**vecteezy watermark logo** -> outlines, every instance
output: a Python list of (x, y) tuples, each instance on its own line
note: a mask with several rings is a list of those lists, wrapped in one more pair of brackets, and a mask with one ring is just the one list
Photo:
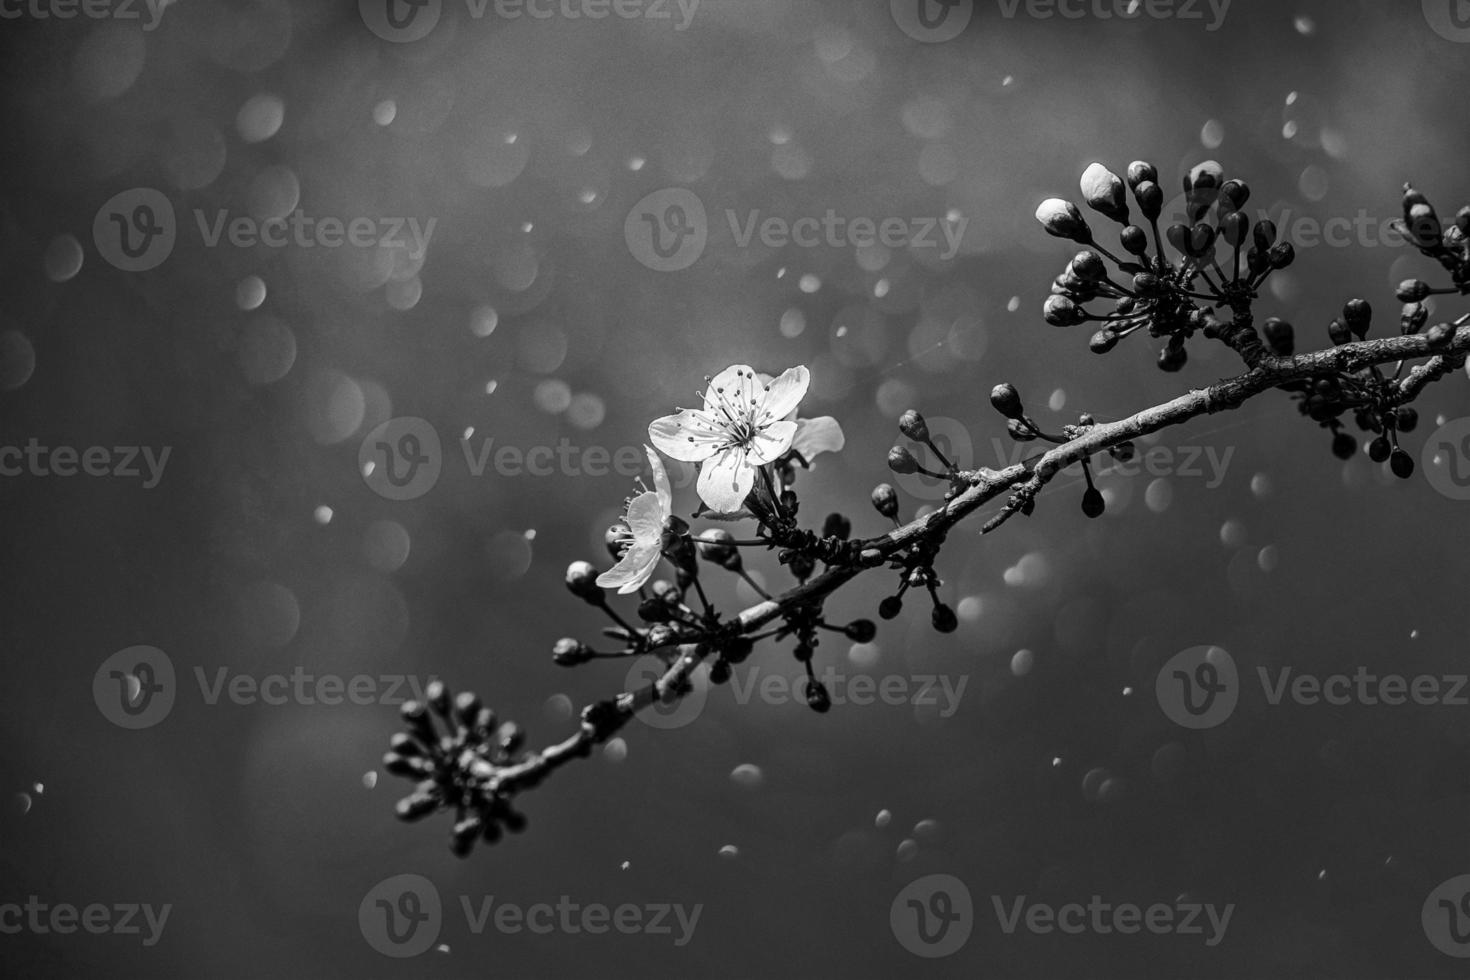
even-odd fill
[(890, 0), (890, 13), (897, 26), (910, 37), (923, 43), (942, 43), (958, 37), (968, 25), (974, 13), (974, 0)]
[(1158, 935), (1205, 936), (1206, 947), (1215, 947), (1223, 940), (1235, 908), (1233, 903), (1218, 909), (1215, 905), (1177, 901), (1171, 904), (1155, 903), (1144, 908), (1132, 903), (1114, 903), (1094, 894), (1087, 904), (1069, 903), (1059, 906), (1042, 903), (1028, 903), (1024, 894), (1009, 901), (992, 895), (992, 904), (1000, 927), (1006, 935), (1012, 935), (1024, 924), (1025, 929), (1034, 934), (1062, 933), (1068, 935), (1094, 934), (1099, 935), (1148, 933)]
[[(841, 215), (829, 207), (823, 214), (792, 217), (765, 214), (757, 208), (741, 212), (729, 207), (723, 213), (733, 245), (743, 250), (757, 244), (767, 249), (800, 248), (868, 248), (880, 246), (891, 249), (940, 248), (940, 260), (947, 261), (957, 255), (969, 218), (907, 217), (892, 216), (881, 218)], [(681, 271), (697, 261), (708, 242), (710, 230), (704, 205), (696, 195), (684, 188), (671, 188), (651, 193), (636, 204), (625, 219), (625, 239), (632, 255), (641, 263), (656, 271)]]
[(143, 489), (152, 489), (159, 484), (173, 448), (166, 445), (159, 451), (147, 446), (92, 446), (81, 449), (71, 446), (44, 446), (33, 436), (24, 446), (0, 445), (0, 477), (30, 476), (39, 478), (83, 476), (134, 479), (141, 477)]
[(1458, 43), (1470, 42), (1470, 0), (1422, 0), (1422, 6), (1425, 19), (1433, 31), (1444, 39)]
[(93, 676), (93, 698), (99, 710), (105, 718), (122, 728), (134, 730), (149, 728), (164, 720), (172, 709), (176, 694), (175, 672), (171, 659), (162, 651), (154, 647), (139, 645), (120, 650), (107, 658)]
[(624, 232), (627, 245), (634, 257), (648, 268), (662, 272), (680, 271), (689, 267), (702, 255), (708, 239), (708, 221), (703, 203), (693, 192), (682, 188), (666, 188), (647, 195), (634, 205), (625, 219)]
[(419, 874), (401, 874), (383, 880), (369, 890), (360, 903), (357, 917), (361, 933), (372, 948), (386, 956), (404, 958), (420, 955), (432, 947), (438, 939), (443, 922), (443, 911), (439, 893), (431, 881)]
[[(610, 17), (656, 21), (674, 20), (675, 9), (680, 17), (674, 25), (675, 31), (685, 31), (689, 26), (702, 0), (465, 0), (466, 15), (473, 20), (481, 20), (489, 14), (505, 20), (533, 19), (600, 20)], [(396, 43), (406, 43), (422, 39), (438, 24), (442, 11), (442, 0), (359, 0), (359, 11), (366, 26), (381, 39)]]
[(1212, 646), (1196, 646), (1183, 651), (1168, 660), (1160, 670), (1156, 679), (1156, 694), (1158, 702), (1165, 715), (1177, 724), (1190, 729), (1206, 729), (1218, 726), (1230, 717), (1238, 702), (1240, 687), (1236, 665), (1230, 654), (1221, 648)]
[[(414, 262), (426, 253), (438, 221), (434, 217), (421, 222), (417, 217), (357, 217), (312, 216), (299, 209), (284, 215), (262, 219), (218, 209), (211, 215), (198, 208), (192, 214), (203, 247), (216, 248), (223, 243), (236, 248), (402, 248)], [(92, 237), (105, 260), (122, 271), (139, 272), (155, 268), (170, 256), (178, 236), (177, 219), (170, 201), (152, 188), (135, 188), (114, 196), (96, 212)]]
[(98, 209), (93, 224), (93, 240), (100, 254), (108, 263), (125, 272), (141, 272), (155, 268), (167, 259), (173, 250), (177, 235), (177, 225), (172, 203), (160, 192), (151, 188), (133, 188), (113, 196)]
[(924, 958), (939, 958), (951, 955), (966, 944), (974, 925), (973, 903), (969, 890), (961, 880), (949, 874), (931, 874), (915, 880), (901, 890), (890, 905), (890, 925), (895, 938), (909, 952)]
[(1450, 879), (1436, 887), (1425, 900), (1421, 913), (1421, 921), (1426, 937), (1441, 953), (1458, 958), (1470, 958), (1470, 873)]
[(388, 420), (373, 429), (363, 441), (359, 450), (359, 470), (370, 489), (386, 499), (397, 501), (414, 499), (427, 493), (438, 481), (443, 463), (443, 453), (437, 430), (426, 420), (416, 417), (398, 417)]
[[(642, 446), (609, 447), (598, 445), (579, 446), (563, 436), (553, 444), (522, 445), (498, 444), (493, 436), (475, 436), (471, 428), (458, 442), (467, 473), (476, 479), (490, 474), (507, 478), (560, 476), (601, 478), (613, 475), (631, 480), (646, 474), (647, 456)], [(440, 437), (431, 423), (415, 417), (400, 417), (380, 425), (365, 438), (359, 449), (359, 470), (370, 488), (388, 499), (401, 500), (419, 497), (434, 487), (443, 466)], [(670, 484), (677, 489), (691, 485), (698, 476), (692, 464), (670, 465)]]
[(91, 903), (80, 907), (71, 903), (49, 903), (31, 894), (25, 903), (0, 903), (0, 934), (13, 935), (22, 933), (70, 935), (80, 929), (94, 935), (142, 935), (142, 946), (151, 947), (159, 942), (172, 909), (171, 902), (155, 907), (148, 903)]
[(359, 0), (359, 13), (368, 29), (380, 38), (393, 43), (406, 43), (419, 40), (428, 35), (438, 23), (442, 13), (442, 0)]
[(1023, 7), (1026, 15), (1032, 19), (1045, 20), (1055, 17), (1071, 20), (1090, 18), (1098, 20), (1173, 19), (1181, 21), (1203, 21), (1208, 11), (1212, 18), (1204, 27), (1207, 32), (1217, 31), (1223, 24), (1232, 0), (996, 0), (1002, 14), (1007, 20), (1014, 19)]
[(1424, 473), (1431, 486), (1445, 497), (1458, 501), (1470, 500), (1470, 416), (1449, 420), (1437, 429), (1424, 443), (1421, 453)]
[(165, 9), (178, 0), (0, 0), (0, 20), (13, 20), (25, 18), (40, 20), (71, 20), (79, 16), (91, 19), (139, 20), (146, 15), (149, 19), (142, 26), (143, 31), (152, 31), (160, 24)]
[[(242, 706), (264, 705), (273, 707), (291, 704), (307, 706), (369, 705), (400, 705), (411, 698), (423, 701), (426, 684), (434, 680), (399, 674), (359, 674), (348, 677), (330, 673), (315, 674), (298, 665), (288, 673), (251, 674), (232, 673), (229, 667), (216, 667), (211, 675), (198, 665), (192, 670), (202, 701), (212, 707), (223, 701)], [(137, 646), (117, 652), (105, 660), (93, 677), (93, 695), (100, 712), (111, 722), (128, 729), (147, 728), (162, 722), (172, 709), (179, 690), (172, 660), (155, 647)]]
[[(691, 941), (703, 910), (702, 903), (687, 907), (681, 903), (620, 904), (614, 907), (598, 902), (582, 903), (565, 894), (553, 902), (538, 902), (526, 905), (505, 901), (494, 895), (459, 895), (458, 900), (468, 933), (479, 936), (491, 928), (506, 935), (527, 932), (540, 936), (554, 933), (602, 935), (610, 933), (672, 936), (675, 947), (683, 947)], [(402, 959), (419, 955), (435, 946), (445, 922), (443, 903), (433, 883), (419, 874), (402, 874), (388, 878), (371, 888), (358, 906), (359, 927), (365, 939), (378, 953)]]

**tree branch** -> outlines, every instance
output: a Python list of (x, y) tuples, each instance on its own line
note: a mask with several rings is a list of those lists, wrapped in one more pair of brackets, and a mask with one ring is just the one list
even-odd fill
[[(1002, 470), (981, 469), (960, 474), (967, 487), (941, 507), (890, 532), (861, 542), (861, 564), (835, 566), (797, 587), (743, 610), (725, 626), (731, 636), (749, 635), (790, 612), (821, 601), (866, 570), (882, 565), (890, 558), (918, 544), (937, 541), (968, 515), (1011, 490), (1014, 505), (987, 527), (997, 526), (1068, 466), (1119, 445), (1199, 416), (1237, 409), (1249, 399), (1286, 383), (1332, 376), (1390, 362), (1428, 357), (1406, 380), (1405, 390), (1416, 396), (1428, 383), (1463, 363), (1470, 350), (1470, 326), (1460, 326), (1448, 344), (1434, 350), (1422, 334), (1351, 343), (1293, 357), (1254, 357), (1256, 365), (1243, 374), (1190, 392), (1117, 421), (1095, 423), (1069, 442)], [(690, 690), (688, 680), (711, 650), (707, 636), (698, 641), (694, 627), (674, 624), (665, 642), (647, 652), (673, 648), (666, 671), (649, 685), (585, 707), (579, 730), (567, 739), (530, 754), (508, 767), (477, 759), (472, 769), (487, 794), (505, 796), (535, 785), (566, 762), (589, 754), (592, 747), (610, 739), (640, 710), (656, 701), (675, 702)]]

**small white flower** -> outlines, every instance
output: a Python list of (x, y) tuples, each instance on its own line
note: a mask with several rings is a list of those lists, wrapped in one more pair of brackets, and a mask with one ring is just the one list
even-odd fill
[(762, 383), (755, 370), (746, 365), (732, 365), (710, 381), (703, 397), (703, 410), (682, 410), (654, 421), (649, 427), (650, 439), (659, 450), (674, 459), (702, 464), (697, 486), (698, 494), (708, 507), (721, 514), (739, 511), (755, 483), (757, 469), (775, 461), (791, 448), (799, 425), (790, 419), (809, 387), (809, 371), (803, 366), (789, 369), (768, 383)]
[(605, 589), (617, 588), (620, 594), (632, 593), (643, 586), (652, 575), (661, 556), (665, 523), (672, 514), (672, 494), (669, 480), (661, 460), (651, 447), (645, 447), (652, 470), (655, 489), (638, 494), (628, 501), (622, 523), (618, 528), (618, 538), (624, 549), (620, 559), (614, 567), (598, 576), (596, 584)]

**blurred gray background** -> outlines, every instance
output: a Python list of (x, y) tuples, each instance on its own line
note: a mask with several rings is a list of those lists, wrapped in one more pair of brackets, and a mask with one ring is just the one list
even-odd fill
[[(461, 862), (447, 852), (447, 817), (403, 827), (391, 807), (408, 784), (375, 771), (397, 717), (393, 705), (209, 698), (216, 677), (372, 677), (372, 700), (391, 700), (392, 677), (473, 688), (542, 744), (571, 732), (573, 707), (622, 689), (626, 665), (553, 666), (551, 642), (603, 624), (560, 585), (568, 560), (606, 561), (600, 538), (634, 481), (587, 461), (640, 448), (647, 428), (729, 363), (813, 371), (804, 414), (837, 416), (849, 443), (800, 482), (807, 521), (844, 509), (864, 535), (884, 527), (865, 502), (904, 408), (926, 412), (966, 464), (1000, 466), (1011, 447), (983, 392), (1010, 380), (1040, 419), (1114, 418), (1239, 371), (1234, 356), (1195, 341), (1184, 373), (1163, 375), (1141, 337), (1102, 358), (1039, 316), (1049, 284), (1072, 253), (1031, 219), (1042, 197), (1071, 195), (1086, 164), (1154, 160), (1171, 195), (1184, 169), (1211, 157), (1248, 182), (1299, 249), (1257, 308), (1295, 321), (1301, 347), (1326, 345), (1325, 322), (1355, 293), (1379, 309), (1374, 335), (1397, 331), (1393, 283), (1437, 270), (1382, 232), (1410, 179), (1448, 215), (1467, 199), (1465, 103), (1470, 47), (1449, 3), (1235, 0), (1112, 17), (1122, 5), (976, 2), (958, 37), (919, 39), (901, 4), (741, 0), (629, 5), (598, 19), (579, 0), (526, 13), (443, 0), (431, 30), (409, 40), (354, 3), (182, 0), (153, 15), (44, 17), (30, 0), (0, 22), (0, 447), (132, 447), (170, 453), (158, 480), (21, 470), (0, 479), (4, 542), (0, 902), (172, 906), (158, 943), (133, 935), (0, 933), (0, 969), (12, 976), (405, 977), (1452, 977), (1465, 967), (1430, 944), (1419, 917), (1431, 890), (1470, 869), (1467, 707), (1269, 704), (1255, 672), (1449, 674), (1466, 670), (1465, 502), (1328, 453), (1329, 438), (1279, 393), (1159, 436), (1161, 472), (1105, 476), (1109, 513), (1087, 522), (1078, 478), (1059, 479), (1030, 518), (981, 540), (974, 520), (954, 532), (939, 564), (961, 630), (935, 635), (920, 595), (865, 648), (828, 638), (817, 661), (848, 676), (965, 681), (958, 705), (839, 703), (829, 715), (712, 690), (696, 723), (672, 729), (634, 723), (623, 741), (523, 798), (528, 833)], [(1234, 904), (1227, 936), (1005, 934), (992, 907), (1027, 901)], [(471, 931), (460, 898), (528, 906), (565, 897), (581, 905), (702, 904), (693, 936)], [(822, 215), (941, 220), (964, 228), (959, 247), (741, 244), (729, 222)], [(1224, 725), (1190, 732), (1160, 711), (1154, 677), (1170, 656), (1199, 644), (1224, 647), (1243, 674), (1240, 706)], [(382, 956), (359, 928), (359, 904), (380, 881), (404, 873), (432, 880), (445, 905), (437, 944), (416, 959)], [(426, 248), (209, 242), (220, 215), (257, 223), (299, 211), (315, 219), (435, 222)], [(891, 927), (890, 907), (905, 885), (930, 873), (956, 876), (975, 900), (969, 941), (942, 960), (914, 956)], [(134, 645), (163, 651), (177, 675), (168, 716), (138, 731), (116, 725), (90, 693), (104, 660)], [(437, 483), (412, 499), (388, 500), (361, 473), (364, 439), (395, 417), (424, 418), (442, 439)], [(639, 202), (671, 187), (693, 192), (706, 211), (704, 251), (687, 268), (660, 272), (638, 244)], [(139, 232), (136, 188), (156, 190), (175, 212), (173, 247), (154, 268), (128, 272), (110, 213)], [(1470, 414), (1464, 376), (1454, 375), (1422, 399), (1414, 455), (1438, 423)], [(874, 573), (830, 601), (834, 621), (872, 615), (891, 580)], [(544, 476), (492, 461), (504, 448), (568, 447)], [(746, 671), (798, 678), (789, 649), (763, 645)], [(715, 576), (711, 590), (732, 609), (754, 596)], [(772, 587), (790, 580), (767, 556), (751, 558)], [(902, 496), (905, 517), (935, 496), (918, 484)], [(482, 474), (465, 461), (493, 439)], [(1353, 229), (1317, 243), (1312, 228)]]

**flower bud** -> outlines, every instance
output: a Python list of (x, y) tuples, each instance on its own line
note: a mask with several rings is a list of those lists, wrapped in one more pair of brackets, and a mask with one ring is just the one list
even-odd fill
[(400, 707), (400, 714), (408, 728), (408, 732), (424, 744), (431, 746), (437, 744), (439, 736), (428, 713), (426, 706), (422, 702), (415, 700), (407, 700)]
[(930, 437), (929, 431), (924, 417), (916, 410), (911, 409), (904, 412), (899, 421), (899, 428), (902, 434), (916, 442), (927, 443)]
[(439, 805), (438, 797), (428, 792), (417, 792), (401, 799), (395, 804), (395, 812), (399, 819), (406, 821), (415, 821), (423, 818), (435, 812)]
[(1428, 318), (1428, 309), (1419, 302), (1405, 304), (1402, 309), (1400, 322), (1401, 333), (1406, 335), (1418, 333), (1424, 326)]
[(737, 665), (745, 661), (754, 650), (754, 643), (748, 637), (738, 636), (727, 641), (723, 649), (723, 659)]
[(1376, 463), (1382, 463), (1389, 459), (1392, 452), (1391, 442), (1385, 437), (1381, 435), (1375, 438), (1369, 443), (1368, 452), (1370, 459)]
[(810, 677), (806, 682), (805, 695), (807, 706), (818, 713), (826, 713), (831, 708), (831, 699), (826, 687), (820, 682)]
[(1352, 338), (1350, 329), (1339, 319), (1334, 319), (1329, 323), (1328, 328), (1329, 337), (1335, 346), (1341, 346), (1351, 342)]
[(1418, 425), (1418, 414), (1416, 410), (1407, 406), (1401, 406), (1395, 410), (1395, 425), (1398, 431), (1405, 433), (1412, 432)]
[(575, 561), (568, 566), (565, 577), (565, 584), (572, 593), (590, 604), (598, 605), (606, 600), (601, 588), (595, 582), (599, 572), (587, 561)]
[(1126, 226), (1120, 235), (1120, 243), (1127, 252), (1138, 257), (1143, 257), (1147, 254), (1149, 245), (1147, 233), (1141, 227), (1134, 225)]
[(1136, 447), (1134, 443), (1130, 441), (1126, 441), (1110, 447), (1109, 451), (1113, 458), (1122, 463), (1127, 463), (1133, 460), (1136, 454)]
[(1243, 212), (1236, 210), (1227, 213), (1221, 221), (1220, 232), (1225, 241), (1233, 248), (1238, 248), (1242, 246), (1245, 240), (1249, 226), (1249, 220)]
[(1451, 324), (1442, 322), (1434, 325), (1427, 330), (1425, 335), (1428, 346), (1432, 349), (1440, 349), (1450, 346), (1455, 335), (1455, 329)]
[(1165, 233), (1165, 237), (1171, 246), (1178, 252), (1185, 255), (1189, 255), (1189, 250), (1191, 230), (1189, 225), (1178, 223), (1168, 227)]
[(1429, 206), (1428, 200), (1424, 195), (1409, 184), (1405, 182), (1402, 200), (1403, 213), (1407, 221), (1412, 207), (1419, 205)]
[(1263, 219), (1254, 226), (1253, 233), (1253, 245), (1262, 253), (1267, 252), (1276, 241), (1278, 230), (1275, 222), (1268, 219)]
[(1119, 338), (1117, 334), (1108, 329), (1104, 329), (1096, 332), (1089, 341), (1090, 350), (1096, 354), (1105, 354), (1109, 352), (1117, 345)]
[(1433, 248), (1442, 244), (1443, 229), (1435, 210), (1425, 202), (1410, 207), (1406, 221), (1409, 234), (1414, 243), (1421, 248)]
[(1126, 177), (1129, 187), (1136, 191), (1140, 184), (1147, 182), (1158, 182), (1158, 171), (1154, 165), (1145, 161), (1133, 161), (1126, 170)]
[(1217, 230), (1212, 226), (1202, 222), (1194, 225), (1189, 234), (1187, 254), (1195, 258), (1202, 258), (1209, 254), (1214, 247), (1217, 236)]
[(1106, 508), (1105, 500), (1101, 492), (1094, 487), (1089, 487), (1084, 493), (1081, 506), (1083, 513), (1090, 519), (1100, 518), (1104, 513)]
[(875, 487), (871, 494), (871, 500), (874, 507), (882, 516), (892, 519), (896, 519), (898, 511), (898, 501), (896, 492), (891, 485), (884, 483)]
[(887, 620), (891, 620), (897, 617), (901, 611), (902, 607), (902, 600), (897, 596), (889, 596), (880, 602), (879, 611), (880, 618)]
[(828, 515), (824, 522), (822, 533), (823, 537), (834, 537), (845, 541), (850, 537), (852, 526), (850, 520), (840, 513), (833, 513)]
[(566, 667), (573, 666), (586, 662), (591, 659), (591, 652), (589, 647), (585, 644), (572, 638), (565, 637), (558, 640), (553, 648), (553, 659), (557, 665)]
[(1132, 282), (1132, 289), (1141, 296), (1147, 297), (1160, 295), (1165, 291), (1163, 281), (1155, 274), (1146, 272), (1135, 275)]
[(1007, 430), (1010, 436), (1017, 442), (1025, 442), (1034, 441), (1037, 437), (1036, 432), (1021, 419), (1010, 419), (1007, 424)]
[(858, 619), (848, 624), (844, 629), (844, 633), (848, 639), (856, 643), (864, 644), (872, 642), (876, 635), (876, 625), (869, 619)]
[(1224, 183), (1220, 191), (1220, 200), (1223, 209), (1228, 212), (1237, 212), (1243, 209), (1250, 197), (1250, 188), (1244, 181), (1237, 179), (1231, 179)]
[(1087, 204), (1095, 210), (1114, 221), (1124, 224), (1128, 222), (1128, 208), (1126, 202), (1125, 187), (1122, 180), (1100, 163), (1093, 162), (1085, 171), (1080, 181), (1081, 193)]
[(651, 597), (640, 601), (638, 608), (638, 615), (645, 622), (656, 624), (667, 623), (671, 620), (673, 613), (672, 606), (657, 597)]
[(1156, 183), (1152, 181), (1147, 181), (1137, 186), (1134, 190), (1135, 198), (1145, 218), (1152, 222), (1158, 220), (1161, 215), (1164, 201), (1162, 188)]
[(1359, 446), (1357, 439), (1352, 435), (1346, 432), (1339, 432), (1333, 437), (1332, 450), (1334, 456), (1341, 460), (1347, 461), (1352, 459), (1358, 450)]
[(451, 698), (447, 687), (441, 680), (430, 681), (425, 690), (425, 699), (427, 704), (439, 717), (447, 720), (450, 718)]
[(887, 465), (893, 472), (903, 475), (915, 473), (919, 466), (918, 461), (907, 449), (901, 446), (893, 446), (887, 454)]
[(1086, 282), (1095, 282), (1105, 279), (1107, 275), (1107, 268), (1101, 257), (1096, 252), (1089, 250), (1082, 250), (1071, 260), (1071, 268), (1075, 275)]
[(955, 632), (958, 627), (958, 621), (956, 615), (951, 607), (943, 603), (937, 603), (933, 608), (931, 615), (931, 623), (937, 632), (947, 634)]
[(1372, 314), (1371, 304), (1359, 297), (1348, 301), (1344, 306), (1342, 318), (1350, 330), (1360, 339), (1365, 336), (1371, 324)]
[(1176, 372), (1182, 369), (1187, 363), (1187, 353), (1183, 347), (1166, 346), (1160, 353), (1158, 360), (1158, 367), (1167, 372)]
[(735, 539), (731, 533), (723, 528), (716, 528), (705, 532), (702, 536), (703, 540), (696, 543), (699, 556), (732, 572), (738, 572), (742, 566), (742, 559), (738, 547), (733, 543)]
[(726, 683), (730, 680), (733, 672), (729, 661), (722, 657), (714, 661), (709, 672), (709, 679), (712, 684), (719, 685)]
[(1394, 475), (1401, 479), (1409, 479), (1414, 473), (1415, 465), (1411, 456), (1401, 448), (1395, 448), (1390, 457), (1390, 468)]
[(1209, 160), (1196, 165), (1184, 179), (1184, 188), (1186, 192), (1206, 190), (1218, 190), (1224, 182), (1223, 169), (1217, 161)]
[(473, 692), (465, 691), (457, 695), (454, 702), (454, 712), (459, 724), (467, 728), (473, 728), (483, 707), (481, 699)]
[(1021, 420), (1024, 416), (1024, 408), (1017, 389), (1008, 383), (1002, 383), (994, 387), (990, 396), (991, 405), (1001, 414), (1008, 419)]
[(1090, 244), (1092, 237), (1090, 228), (1076, 206), (1070, 202), (1055, 198), (1051, 198), (1043, 202), (1036, 211), (1036, 217), (1049, 235), (1074, 241), (1080, 244)]
[(1283, 357), (1290, 356), (1294, 353), (1294, 330), (1291, 324), (1277, 317), (1270, 317), (1263, 324), (1263, 333), (1267, 342), (1275, 355)]
[(1414, 303), (1421, 302), (1430, 295), (1431, 286), (1421, 280), (1415, 279), (1406, 279), (1399, 284), (1396, 291), (1396, 297), (1403, 303)]
[(1289, 242), (1280, 242), (1270, 248), (1267, 254), (1271, 267), (1275, 270), (1282, 270), (1288, 267), (1295, 261), (1295, 247)]
[(1045, 321), (1053, 326), (1066, 327), (1078, 324), (1086, 320), (1088, 313), (1065, 296), (1053, 295), (1048, 297), (1044, 305), (1043, 312)]

